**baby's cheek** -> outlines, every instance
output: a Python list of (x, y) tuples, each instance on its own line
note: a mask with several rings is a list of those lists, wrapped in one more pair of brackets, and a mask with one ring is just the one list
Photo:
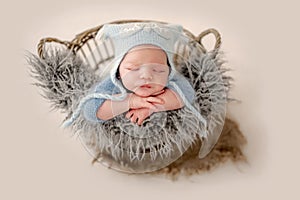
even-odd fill
[(161, 85), (166, 86), (168, 81), (168, 76), (162, 76), (164, 77), (160, 77), (159, 81)]
[(131, 89), (133, 88), (134, 82), (134, 78), (132, 76), (129, 75), (121, 77), (122, 83), (123, 81), (123, 84), (126, 88), (130, 90)]
[(162, 78), (163, 85), (167, 85), (169, 77), (169, 76), (165, 74)]

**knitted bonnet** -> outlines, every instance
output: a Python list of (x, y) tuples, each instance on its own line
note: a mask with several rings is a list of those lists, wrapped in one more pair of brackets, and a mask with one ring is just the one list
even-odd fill
[(169, 61), (171, 69), (169, 77), (169, 81), (173, 77), (176, 70), (174, 65), (173, 60), (175, 49), (175, 45), (177, 41), (186, 42), (187, 38), (183, 34), (183, 27), (179, 25), (171, 24), (165, 24), (150, 22), (146, 23), (137, 23), (115, 24), (105, 24), (99, 31), (96, 36), (96, 39), (101, 40), (105, 40), (109, 39), (112, 43), (114, 48), (114, 54), (115, 58), (112, 64), (110, 73), (112, 81), (117, 85), (120, 85), (115, 78), (115, 75), (118, 69), (119, 65), (126, 53), (136, 46), (143, 45), (153, 45), (158, 47), (165, 51)]

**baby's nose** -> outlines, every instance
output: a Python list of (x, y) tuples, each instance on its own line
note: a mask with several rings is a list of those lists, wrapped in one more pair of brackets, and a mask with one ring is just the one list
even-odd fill
[(150, 69), (144, 69), (140, 71), (142, 72), (141, 73), (140, 78), (150, 80), (153, 78), (152, 75), (152, 74)]

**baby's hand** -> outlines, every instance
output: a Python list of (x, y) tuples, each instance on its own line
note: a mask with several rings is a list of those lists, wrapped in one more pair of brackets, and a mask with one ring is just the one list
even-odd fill
[(157, 96), (164, 93), (165, 91), (165, 89), (164, 89), (162, 90), (161, 90), (157, 92), (152, 94), (151, 96)]
[(170, 89), (165, 89), (164, 92), (156, 96), (156, 97), (161, 99), (166, 103), (162, 104), (158, 104), (154, 103), (154, 104), (156, 107), (155, 113), (156, 112), (160, 111), (173, 110), (178, 109), (183, 107), (184, 105), (183, 101), (177, 93)]
[(147, 108), (141, 108), (139, 109), (135, 109), (131, 110), (126, 114), (126, 118), (131, 119), (131, 122), (136, 123), (139, 125), (142, 125), (143, 121), (147, 118), (154, 112)]
[(147, 108), (151, 110), (156, 110), (156, 106), (153, 104), (164, 104), (164, 102), (161, 98), (157, 97), (151, 97), (153, 96), (147, 97), (141, 97), (133, 93), (132, 92), (129, 96), (129, 107), (130, 109), (134, 109)]

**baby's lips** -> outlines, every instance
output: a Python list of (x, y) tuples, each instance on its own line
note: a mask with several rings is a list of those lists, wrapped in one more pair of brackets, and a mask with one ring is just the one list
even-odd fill
[(144, 84), (139, 87), (143, 88), (149, 88), (153, 87), (149, 84)]

